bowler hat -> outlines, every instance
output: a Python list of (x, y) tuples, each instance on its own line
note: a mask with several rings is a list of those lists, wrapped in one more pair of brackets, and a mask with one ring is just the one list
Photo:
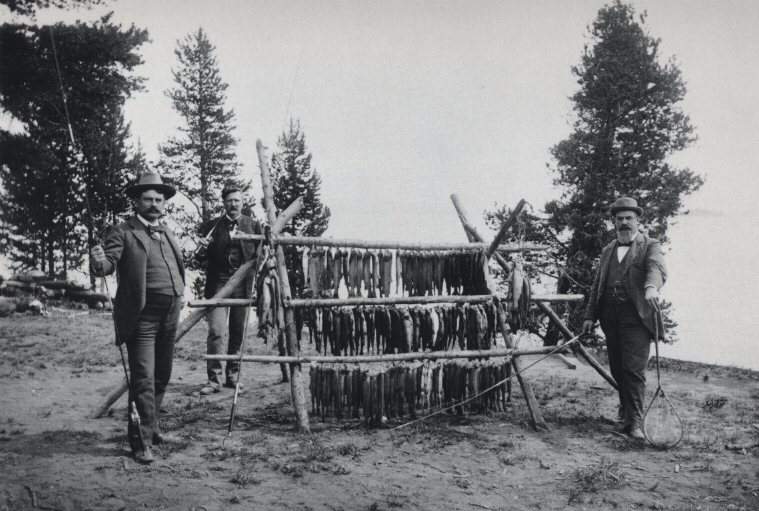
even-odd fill
[(230, 179), (225, 184), (222, 190), (221, 195), (222, 199), (225, 199), (228, 194), (235, 192), (242, 192), (243, 190), (238, 181)]
[(154, 190), (164, 194), (165, 198), (169, 199), (176, 194), (176, 190), (171, 186), (163, 182), (159, 174), (153, 172), (147, 171), (140, 176), (137, 184), (127, 187), (124, 191), (129, 198), (135, 199), (139, 197), (141, 193), (147, 190)]
[(627, 210), (636, 212), (638, 216), (641, 216), (643, 212), (643, 209), (639, 207), (636, 200), (632, 198), (628, 197), (621, 197), (614, 202), (610, 207), (610, 212), (613, 217), (620, 211), (625, 211)]

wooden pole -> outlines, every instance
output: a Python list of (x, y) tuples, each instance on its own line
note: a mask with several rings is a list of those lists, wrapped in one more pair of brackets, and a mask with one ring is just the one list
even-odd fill
[[(467, 235), (470, 240), (479, 240), (483, 239), (474, 226), (469, 223), (467, 214), (457, 195), (453, 193), (450, 197), (464, 228)], [(584, 300), (584, 295), (554, 295), (559, 296), (573, 297), (571, 299), (555, 300), (537, 296), (532, 296), (532, 301), (579, 301)], [(511, 270), (507, 261), (502, 255), (496, 252), (492, 256), (508, 275)], [(577, 367), (574, 363), (562, 354), (555, 355), (570, 369), (576, 369)]]
[(502, 225), (486, 252), (488, 258), (490, 258), (497, 250), (501, 242), (506, 236), (518, 217), (523, 208), (526, 203), (524, 199), (521, 199), (517, 205), (512, 211), (508, 218)]
[[(467, 213), (456, 194), (452, 194), (450, 197), (456, 210), (467, 236), (470, 241), (481, 241), (484, 239), (481, 234), (477, 231), (476, 227), (469, 223)], [(492, 256), (508, 275), (511, 271), (506, 260), (502, 255), (496, 252)]]
[(286, 307), (298, 308), (309, 307), (323, 307), (342, 306), (365, 305), (369, 306), (376, 305), (395, 305), (402, 304), (413, 305), (443, 303), (454, 303), (458, 304), (467, 303), (483, 303), (492, 301), (493, 295), (438, 295), (436, 296), (411, 296), (405, 297), (401, 296), (391, 297), (367, 298), (359, 297), (340, 299), (294, 299), (284, 303)]
[[(248, 273), (255, 270), (256, 260), (252, 260), (245, 263), (231, 276), (227, 282), (215, 295), (213, 299), (224, 299), (231, 295), (235, 288), (247, 277)], [(94, 418), (101, 418), (107, 411), (128, 389), (126, 381), (122, 381), (107, 394), (103, 401), (94, 407), (90, 412), (89, 417)], [(194, 311), (179, 324), (175, 336), (175, 344), (190, 331), (192, 327), (207, 315), (211, 309), (208, 305)], [(299, 197), (278, 216), (272, 227), (272, 232), (280, 232), (284, 225), (300, 212), (304, 205), (303, 198)], [(249, 305), (249, 300), (243, 298), (244, 305)]]
[[(334, 247), (346, 247), (370, 249), (394, 249), (428, 251), (465, 250), (469, 251), (493, 248), (491, 243), (450, 243), (446, 242), (428, 243), (397, 241), (378, 241), (353, 239), (330, 238), (282, 235), (272, 237), (273, 244), (280, 245), (315, 246)], [(504, 252), (535, 251), (544, 251), (550, 248), (550, 245), (531, 243), (520, 243), (496, 244), (496, 250)], [(237, 233), (233, 238), (240, 240), (260, 240), (264, 236), (255, 234)]]
[[(291, 391), (298, 432), (309, 433), (310, 427), (303, 389), (303, 381), (301, 365), (297, 363), (290, 363)], [(270, 225), (274, 225), (276, 218), (276, 210), (273, 197), (273, 188), (263, 145), (260, 140), (256, 140), (256, 147), (259, 160), (262, 183), (264, 204)], [(281, 244), (276, 247), (276, 258), (282, 297), (285, 302), (292, 298), (283, 248)], [(285, 331), (288, 354), (297, 357), (299, 353), (293, 309), (288, 307), (285, 311)]]
[[(401, 296), (372, 298), (357, 297), (342, 299), (293, 299), (285, 303), (286, 307), (298, 308), (347, 306), (358, 305), (393, 305), (404, 304), (408, 305), (442, 303), (479, 303), (488, 302), (493, 299), (493, 295), (437, 295), (435, 296), (419, 296), (405, 297)], [(192, 308), (197, 307), (221, 307), (250, 305), (250, 299), (213, 298), (204, 300), (189, 300), (187, 306)], [(584, 300), (584, 295), (571, 295), (549, 294), (547, 295), (532, 295), (531, 300), (535, 302), (544, 301), (552, 302), (561, 301), (568, 302)], [(502, 301), (506, 297), (499, 297)]]
[[(579, 343), (577, 343), (577, 349), (581, 356), (614, 388), (618, 390), (618, 384), (614, 379), (596, 359)], [(559, 317), (551, 308), (548, 304), (542, 302), (538, 302), (538, 306), (559, 329), (566, 339), (572, 339), (574, 336), (567, 326), (563, 323)]]
[[(556, 345), (547, 347), (533, 348), (520, 350), (511, 348), (507, 349), (446, 351), (424, 352), (366, 355), (340, 356), (306, 355), (292, 356), (254, 355), (244, 355), (241, 361), (265, 363), (322, 363), (343, 364), (389, 362), (424, 360), (493, 358), (500, 357), (516, 357), (530, 355), (544, 355), (557, 350)], [(205, 355), (203, 359), (223, 361), (239, 359), (234, 355)]]
[[(533, 426), (536, 430), (545, 430), (549, 429), (540, 412), (538, 404), (533, 391), (527, 379), (521, 373), (522, 366), (521, 361), (517, 358), (512, 358), (512, 364), (525, 399), (532, 420)], [(458, 203), (458, 198), (453, 195), (451, 197), (460, 219), (469, 238), (475, 241), (483, 242), (483, 239), (475, 229), (466, 229), (470, 224), (463, 210)], [(499, 311), (498, 318), (499, 326), (506, 344), (508, 348), (513, 348), (513, 344), (510, 337), (508, 327), (500, 310)], [(508, 273), (509, 269), (504, 258), (496, 258), (500, 265), (503, 260), (502, 266)]]
[[(527, 379), (522, 373), (523, 365), (518, 357), (514, 357), (511, 362), (527, 404), (528, 410), (532, 420), (532, 425), (535, 430), (546, 430), (550, 429), (543, 419), (533, 390)], [(497, 316), (497, 321), (507, 347), (513, 349), (513, 345), (508, 327), (505, 320), (503, 310), (499, 310)]]

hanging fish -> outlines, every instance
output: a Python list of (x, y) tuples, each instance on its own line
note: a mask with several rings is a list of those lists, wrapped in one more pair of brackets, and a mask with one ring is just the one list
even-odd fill
[(515, 310), (519, 310), (519, 300), (523, 291), (524, 280), (523, 267), (521, 258), (515, 256), (511, 279), (511, 291), (512, 295), (511, 304)]
[(362, 271), (362, 280), (368, 297), (374, 297), (372, 286), (371, 258), (369, 251), (364, 251), (362, 255), (361, 265)]
[(380, 262), (379, 255), (374, 252), (371, 253), (372, 263), (372, 283), (373, 288), (374, 296), (381, 296), (380, 266)]

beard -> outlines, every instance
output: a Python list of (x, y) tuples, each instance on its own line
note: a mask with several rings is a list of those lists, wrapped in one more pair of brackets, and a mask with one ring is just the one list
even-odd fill
[(637, 229), (632, 228), (628, 230), (617, 230), (617, 240), (621, 243), (625, 244), (630, 243), (634, 239), (637, 234)]

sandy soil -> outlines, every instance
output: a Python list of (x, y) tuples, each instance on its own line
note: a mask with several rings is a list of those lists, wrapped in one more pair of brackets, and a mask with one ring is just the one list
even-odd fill
[[(687, 436), (677, 448), (665, 452), (630, 440), (616, 433), (609, 418), (615, 413), (615, 393), (591, 368), (581, 363), (574, 371), (550, 357), (527, 371), (551, 431), (538, 434), (529, 428), (527, 411), (516, 384), (509, 413), (462, 416), (442, 414), (413, 426), (394, 429), (405, 421), (392, 419), (384, 429), (367, 429), (359, 420), (322, 421), (313, 416), (311, 435), (295, 435), (289, 385), (281, 384), (278, 366), (249, 364), (244, 369), (245, 392), (238, 403), (236, 428), (230, 439), (225, 437), (233, 391), (202, 398), (196, 394), (205, 379), (203, 360), (205, 327), (201, 325), (179, 344), (174, 375), (165, 403), (163, 428), (183, 438), (183, 444), (156, 447), (157, 462), (148, 467), (131, 460), (125, 438), (125, 399), (118, 401), (108, 417), (95, 420), (86, 415), (122, 377), (115, 347), (111, 344), (109, 316), (88, 315), (72, 317), (0, 319), (0, 474), (0, 509), (115, 510), (148, 509), (195, 510), (290, 509), (379, 510), (402, 509), (698, 509), (702, 510), (759, 509), (759, 449), (725, 450), (725, 443), (759, 443), (759, 372), (684, 363), (669, 363), (663, 374), (663, 385), (685, 419)], [(252, 351), (271, 352), (256, 339)]]

